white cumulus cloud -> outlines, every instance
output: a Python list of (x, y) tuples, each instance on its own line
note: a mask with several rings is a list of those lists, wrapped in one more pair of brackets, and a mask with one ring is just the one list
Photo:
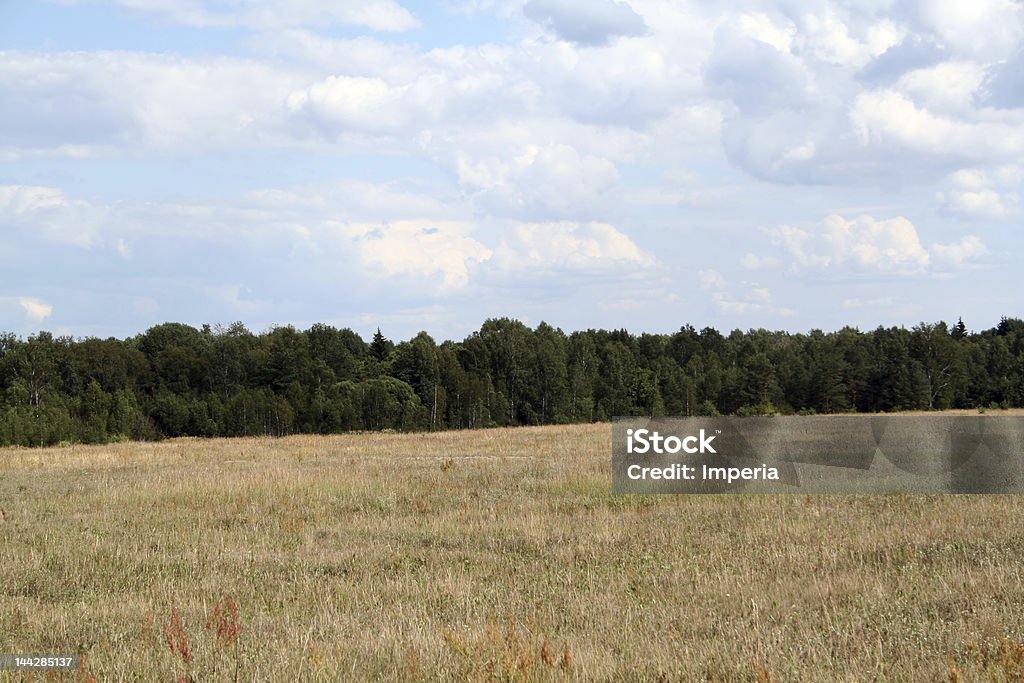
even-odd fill
[(933, 244), (927, 247), (923, 244), (913, 223), (902, 216), (889, 219), (879, 219), (865, 215), (849, 220), (837, 215), (829, 215), (820, 226), (813, 228), (781, 226), (770, 232), (775, 242), (791, 255), (794, 268), (897, 275), (923, 274), (938, 267), (960, 269), (972, 260), (989, 253), (988, 249), (976, 235), (967, 235), (954, 244)]
[(968, 218), (1004, 219), (1014, 213), (1019, 203), (1019, 194), (1014, 187), (1020, 184), (1019, 168), (1013, 165), (1006, 165), (989, 172), (976, 168), (960, 170), (950, 175), (948, 182), (951, 187), (947, 190), (936, 194), (936, 198), (947, 212)]
[(464, 287), (469, 283), (471, 265), (486, 261), (492, 257), (493, 251), (471, 236), (475, 228), (467, 223), (414, 220), (402, 220), (384, 224), (355, 223), (336, 226), (340, 231), (349, 236), (361, 261), (369, 267), (384, 276), (404, 276), (426, 280), (443, 292)]
[(307, 114), (320, 128), (331, 134), (353, 131), (376, 133), (394, 132), (412, 124), (424, 126), (437, 119), (444, 109), (446, 93), (446, 83), (443, 74), (433, 74), (402, 85), (394, 86), (382, 79), (373, 77), (332, 76), (305, 89), (292, 92), (287, 99), (287, 107), (294, 114)]
[(20, 297), (18, 302), (30, 322), (37, 324), (50, 317), (53, 312), (53, 305), (35, 298), (27, 297)]
[(794, 257), (796, 265), (803, 268), (834, 268), (846, 266), (865, 271), (908, 274), (925, 272), (931, 257), (920, 241), (915, 225), (903, 217), (881, 220), (866, 215), (849, 221), (838, 215), (827, 216), (822, 225), (813, 229), (790, 226), (781, 226), (773, 232), (774, 239)]
[(866, 92), (858, 96), (850, 116), (855, 131), (863, 144), (897, 145), (919, 153), (943, 156), (953, 155), (983, 160), (1017, 158), (1024, 149), (1024, 116), (1000, 117), (989, 120), (968, 120), (937, 114), (915, 103), (908, 95), (892, 90)]
[(657, 259), (643, 251), (633, 240), (609, 223), (562, 221), (548, 223), (520, 223), (504, 236), (495, 251), (495, 263), (500, 269), (510, 271), (543, 270), (586, 270), (643, 269), (657, 267)]
[(936, 261), (948, 267), (955, 269), (961, 268), (969, 261), (990, 253), (979, 237), (972, 235), (967, 235), (957, 242), (950, 244), (934, 244), (931, 249)]

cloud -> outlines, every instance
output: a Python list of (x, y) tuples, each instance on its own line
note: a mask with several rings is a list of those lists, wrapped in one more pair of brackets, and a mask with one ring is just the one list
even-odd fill
[[(119, 157), (142, 154), (179, 155), (225, 149), (315, 149), (319, 152), (389, 153), (396, 158), (426, 158), (446, 172), (457, 173), (469, 167), (484, 167), (505, 180), (500, 188), (466, 183), (465, 191), (480, 195), (481, 207), (525, 220), (588, 219), (597, 216), (589, 204), (617, 181), (619, 160), (640, 158), (652, 150), (684, 149), (692, 137), (707, 145), (704, 129), (717, 130), (717, 110), (707, 103), (678, 106), (699, 89), (699, 52), (706, 37), (699, 17), (677, 37), (651, 36), (583, 49), (574, 44), (527, 40), (517, 45), (455, 46), (428, 50), (366, 38), (336, 39), (297, 29), (247, 39), (260, 60), (202, 55), (195, 57), (127, 52), (5, 53), (0, 61), (0, 97), (22, 104), (0, 111), (0, 159), (77, 155)], [(556, 181), (550, 192), (543, 183)]]
[(716, 291), (711, 294), (711, 299), (716, 308), (722, 313), (730, 315), (771, 314), (788, 317), (796, 314), (795, 310), (789, 308), (774, 306), (771, 294), (766, 288), (755, 286), (741, 295), (724, 291)]
[(698, 271), (698, 278), (699, 286), (702, 290), (717, 289), (723, 289), (726, 285), (724, 278), (719, 272), (713, 269), (703, 269)]
[(1022, 47), (1008, 60), (991, 65), (987, 71), (980, 95), (980, 99), (985, 105), (1006, 109), (1018, 109), (1024, 107), (1024, 47)]
[(511, 158), (490, 157), (475, 159), (463, 152), (456, 156), (455, 167), (459, 182), (478, 204), (494, 215), (533, 218), (569, 217), (589, 213), (590, 209), (618, 181), (618, 173), (615, 165), (607, 159), (591, 155), (582, 155), (573, 147), (563, 144), (527, 145)]
[(782, 226), (773, 231), (774, 239), (794, 257), (796, 265), (801, 268), (827, 269), (845, 266), (868, 272), (911, 274), (924, 272), (930, 261), (928, 251), (923, 247), (913, 224), (903, 216), (882, 221), (866, 215), (849, 221), (837, 215), (829, 215), (819, 229), (811, 230), (790, 226)]
[[(501, 265), (494, 261), (495, 246), (506, 236), (509, 244), (525, 247), (514, 235), (514, 224), (503, 224), (486, 234), (472, 218), (472, 207), (449, 188), (450, 198), (421, 181), (393, 181), (377, 184), (356, 180), (265, 189), (191, 202), (121, 200), (109, 204), (97, 199), (87, 201), (52, 188), (3, 195), (15, 197), (13, 207), (53, 203), (52, 199), (108, 213), (88, 249), (53, 249), (37, 227), (48, 209), (31, 209), (23, 215), (15, 238), (17, 258), (11, 258), (7, 243), (0, 246), (11, 261), (7, 276), (16, 282), (32, 277), (32, 263), (48, 263), (47, 290), (39, 295), (58, 306), (67, 325), (91, 325), (111, 310), (122, 310), (125, 316), (105, 323), (127, 333), (156, 322), (156, 316), (196, 322), (243, 319), (252, 325), (283, 321), (339, 319), (353, 311), (388, 311), (405, 306), (465, 299), (473, 286), (519, 287), (524, 281), (546, 289), (560, 287), (563, 273), (611, 272), (608, 262), (613, 249), (629, 260), (631, 242), (617, 242), (615, 233), (582, 229), (575, 244), (584, 252), (559, 265), (556, 258), (540, 264), (525, 254), (513, 253)], [(477, 306), (481, 316), (490, 312), (486, 297)], [(145, 309), (134, 305), (135, 299), (149, 302)], [(9, 305), (21, 314), (16, 298)]]
[(85, 201), (69, 199), (60, 188), (41, 186), (15, 185), (0, 185), (0, 218), (5, 218), (9, 225), (24, 232), (39, 234), (51, 241), (82, 247), (88, 247), (94, 244), (103, 224), (107, 219), (106, 211)]
[[(323, 27), (346, 23), (398, 30), (415, 26), (415, 18), (397, 2), (366, 0), (330, 4), (321, 0), (229, 2), (109, 0), (119, 6), (196, 27), (233, 26), (259, 31), (243, 38), (253, 59), (122, 52), (4, 53), (0, 62), (0, 99), (21, 104), (0, 111), (0, 159), (55, 155), (183, 154), (206, 149), (310, 148), (392, 154), (424, 159), (454, 174), (458, 164), (513, 168), (527, 147), (570, 146), (582, 158), (603, 159), (616, 166), (672, 156), (689, 160), (716, 141), (733, 165), (762, 180), (796, 184), (901, 185), (935, 180), (963, 165), (1010, 161), (1024, 152), (1024, 112), (1015, 107), (1021, 49), (1015, 4), (1002, 0), (952, 5), (948, 15), (923, 5), (778, 3), (743, 9), (644, 1), (630, 5), (612, 0), (510, 0), (501, 4), (503, 16), (524, 12), (570, 40), (540, 40), (529, 34), (513, 42), (426, 48), (364, 36), (332, 38)], [(516, 187), (484, 193), (495, 207), (527, 206), (514, 215), (522, 220), (598, 219), (597, 211), (576, 215)], [(691, 134), (684, 112), (700, 111), (704, 120), (699, 135)], [(489, 188), (465, 186), (472, 194)], [(597, 182), (596, 195), (608, 192)]]
[[(805, 106), (811, 102), (811, 75), (801, 61), (786, 50), (778, 49), (784, 43), (775, 30), (767, 31), (762, 28), (752, 34), (749, 25), (743, 24), (741, 16), (740, 27), (747, 26), (745, 31), (732, 24), (725, 24), (716, 31), (714, 49), (705, 67), (704, 79), (712, 92), (733, 102), (741, 114), (761, 115), (792, 106)], [(770, 33), (767, 37), (773, 44), (760, 39), (764, 32)]]
[(25, 214), (43, 209), (63, 207), (67, 205), (67, 201), (62, 191), (57, 188), (38, 186), (9, 185), (0, 187), (0, 210), (5, 210), (17, 214)]
[[(765, 78), (776, 87), (759, 90), (755, 83), (748, 91), (736, 85), (737, 94), (729, 95), (737, 109), (736, 115), (724, 117), (721, 141), (731, 161), (756, 177), (775, 182), (807, 184), (880, 185), (904, 185), (931, 181), (967, 162), (981, 163), (1004, 162), (1018, 158), (1024, 149), (1024, 113), (995, 114), (973, 108), (973, 92), (979, 71), (944, 67), (931, 73), (916, 73), (891, 88), (861, 91), (855, 95), (825, 96), (829, 87), (816, 80), (805, 87), (795, 77)], [(948, 89), (942, 87), (948, 72)]]
[(705, 57), (709, 36), (699, 34), (707, 22), (698, 18), (693, 25), (682, 28), (677, 36), (660, 35), (621, 41), (599, 47), (585, 47), (563, 43), (539, 43), (526, 45), (510, 62), (518, 76), (512, 81), (527, 84), (524, 89), (531, 88), (536, 105), (549, 116), (566, 117), (578, 123), (625, 127), (638, 132), (645, 132), (687, 107), (708, 107), (710, 103), (702, 91), (700, 64)]
[(368, 36), (345, 38), (334, 37), (301, 28), (293, 28), (277, 31), (260, 32), (246, 39), (246, 46), (253, 54), (269, 57), (281, 62), (297, 63), (321, 75), (328, 74), (382, 78), (390, 83), (414, 80), (423, 67), (423, 55), (419, 48), (413, 44), (391, 42)]
[(996, 183), (1006, 186), (1010, 186), (1024, 184), (1024, 166), (1013, 164), (1007, 164), (992, 169), (991, 173)]
[[(410, 12), (393, 0), (346, 0), (342, 2), (319, 0), (246, 0), (242, 2), (219, 2), (199, 0), (149, 0), (142, 2), (135, 0), (106, 0), (105, 4), (112, 4), (133, 12), (151, 13), (166, 21), (198, 28), (228, 28), (239, 27), (263, 29), (277, 29), (294, 26), (318, 26), (341, 24), (362, 26), (379, 31), (399, 32), (417, 28), (420, 24)], [(65, 4), (86, 4), (98, 0), (60, 0)]]
[(18, 303), (24, 311), (26, 316), (31, 323), (38, 324), (47, 318), (51, 317), (53, 310), (52, 305), (38, 299), (27, 297), (22, 297), (18, 299)]
[(492, 258), (493, 251), (470, 235), (474, 230), (472, 225), (464, 223), (408, 220), (384, 224), (351, 224), (335, 226), (350, 237), (360, 259), (372, 269), (385, 277), (404, 276), (429, 280), (442, 292), (464, 287), (469, 283), (471, 267)]
[(927, 35), (911, 34), (904, 36), (899, 42), (891, 46), (864, 67), (858, 74), (859, 79), (869, 84), (886, 85), (894, 82), (905, 73), (933, 66), (943, 61), (948, 55), (948, 51), (935, 37)]
[[(687, 40), (647, 37), (584, 50), (573, 44), (531, 40), (511, 45), (455, 46), (423, 50), (412, 44), (395, 44), (363, 36), (339, 39), (299, 29), (260, 33), (243, 39), (255, 57), (243, 59), (201, 53), (196, 56), (119, 51), (47, 52), (8, 51), (0, 59), (0, 99), (21, 103), (0, 111), (0, 158), (24, 158), (35, 155), (185, 154), (199, 150), (242, 148), (307, 147), (321, 138), (350, 150), (359, 145), (376, 152), (385, 136), (396, 152), (418, 155), (430, 137), (457, 141), (453, 151), (466, 151), (459, 139), (482, 139), (508, 121), (540, 133), (501, 148), (505, 154), (518, 154), (523, 145), (562, 142), (594, 157), (605, 142), (630, 137), (629, 144), (615, 144), (636, 154), (639, 128), (673, 114), (681, 99), (699, 88), (698, 65), (703, 25), (698, 20), (682, 34)], [(589, 137), (594, 148), (582, 149), (578, 142)]]
[(305, 89), (292, 92), (285, 101), (290, 112), (307, 116), (322, 130), (332, 135), (348, 131), (379, 133), (395, 132), (414, 124), (418, 127), (426, 127), (444, 112), (447, 82), (442, 74), (431, 74), (407, 84), (394, 86), (379, 78), (332, 76)]
[(772, 256), (761, 256), (748, 252), (742, 256), (740, 262), (743, 268), (750, 270), (766, 268), (776, 268), (780, 263), (778, 259)]
[(931, 31), (936, 37), (962, 54), (978, 59), (999, 60), (1008, 57), (1024, 37), (1024, 7), (1013, 0), (945, 0), (941, 2), (917, 2), (915, 19), (922, 29)]
[[(492, 45), (436, 49), (417, 54), (401, 48), (388, 51), (380, 45), (357, 44), (351, 52), (367, 51), (376, 57), (324, 57), (323, 69), (350, 63), (353, 74), (338, 74), (307, 83), (287, 94), (285, 111), (294, 128), (346, 146), (355, 134), (373, 136), (375, 142), (385, 139), (395, 152), (424, 156), (447, 171), (456, 174), (470, 193), (493, 189), (488, 195), (496, 207), (515, 208), (515, 216), (529, 220), (589, 216), (535, 215), (529, 211), (558, 203), (542, 197), (521, 196), (522, 182), (533, 182), (531, 175), (548, 170), (564, 175), (560, 167), (579, 167), (583, 185), (615, 178), (615, 162), (640, 157), (651, 149), (652, 136), (642, 128), (663, 123), (657, 135), (681, 143), (679, 125), (707, 127), (695, 117), (714, 121), (716, 115), (711, 107), (673, 108), (682, 89), (694, 89), (700, 84), (686, 58), (673, 63), (661, 46), (641, 41), (582, 51), (576, 45), (528, 42), (516, 48)], [(346, 44), (317, 40), (317, 54), (350, 53)], [(553, 194), (560, 194), (570, 179), (563, 176)], [(491, 187), (491, 179), (506, 183), (503, 188)], [(309, 42), (306, 35), (295, 40)]]
[(936, 114), (917, 105), (908, 95), (892, 90), (867, 92), (858, 96), (849, 117), (862, 144), (898, 145), (911, 151), (929, 155), (982, 160), (1018, 157), (1024, 148), (1024, 117), (1019, 120), (991, 120), (969, 121)]
[(715, 310), (722, 314), (733, 316), (745, 316), (754, 314), (773, 315), (788, 317), (795, 315), (796, 311), (790, 308), (779, 306), (774, 303), (771, 290), (757, 282), (742, 281), (736, 286), (731, 287), (722, 274), (714, 269), (700, 269), (697, 273), (698, 286), (702, 290), (710, 292), (709, 296)]
[(1019, 194), (1015, 191), (1007, 188), (1020, 184), (1020, 168), (1014, 165), (1005, 165), (989, 172), (978, 168), (962, 169), (952, 174), (948, 180), (951, 188), (944, 192), (937, 192), (936, 197), (947, 213), (969, 218), (1003, 219), (1015, 213), (1019, 202)]
[(648, 31), (643, 19), (626, 3), (616, 0), (527, 0), (522, 9), (527, 17), (552, 31), (564, 40), (588, 46), (603, 45), (618, 37), (643, 35)]
[(962, 269), (967, 262), (990, 253), (988, 249), (976, 235), (967, 235), (958, 242), (946, 245), (936, 244), (930, 248), (937, 262), (951, 269)]
[[(338, 272), (355, 273), (376, 283), (399, 275), (416, 281), (416, 291), (434, 293), (460, 288), (468, 283), (470, 264), (491, 258), (491, 249), (469, 236), (475, 228), (450, 216), (470, 214), (468, 207), (451, 207), (436, 198), (393, 183), (377, 185), (363, 181), (333, 182), (317, 186), (255, 191), (206, 203), (122, 201), (111, 203), (71, 198), (55, 187), (0, 186), (0, 222), (7, 217), (18, 230), (22, 250), (43, 249), (38, 240), (57, 240), (93, 250), (87, 261), (64, 252), (73, 266), (54, 268), (54, 286), (73, 286), (77, 274), (94, 268), (107, 269), (109, 278), (156, 284), (154, 290), (139, 293), (160, 295), (159, 278), (179, 274), (183, 281), (195, 280), (193, 286), (217, 293), (216, 300), (238, 310), (269, 298), (268, 282), (277, 281), (285, 288), (339, 286)], [(81, 219), (100, 215), (85, 233), (80, 230)], [(253, 263), (257, 269), (277, 275), (252, 278)], [(56, 233), (53, 222), (66, 226), (65, 233)]]
[(900, 186), (936, 180), (964, 163), (1004, 162), (1019, 157), (1024, 149), (1024, 113), (1017, 108), (1024, 25), (1020, 3), (1004, 0), (974, 3), (954, 1), (948, 14), (942, 4), (923, 3), (900, 6), (872, 3), (838, 5), (830, 2), (780, 3), (757, 12), (725, 12), (715, 32), (713, 47), (703, 65), (704, 92), (722, 102), (721, 141), (731, 163), (756, 177), (778, 183)]
[(474, 222), (403, 220), (384, 224), (326, 222), (328, 227), (347, 238), (339, 246), (351, 245), (360, 263), (378, 278), (405, 278), (426, 287), (436, 294), (443, 294), (466, 288), (478, 276), (493, 283), (508, 286), (539, 277), (553, 279), (562, 274), (606, 276), (611, 273), (630, 275), (661, 268), (656, 259), (642, 250), (627, 236), (610, 224), (569, 222), (539, 223), (500, 222), (496, 246), (490, 247)]
[(906, 276), (926, 273), (936, 265), (959, 269), (969, 261), (988, 252), (981, 240), (973, 235), (966, 236), (959, 242), (949, 245), (933, 244), (929, 249), (923, 245), (912, 222), (901, 216), (889, 219), (878, 219), (865, 215), (848, 221), (837, 215), (829, 215), (820, 227), (809, 229), (791, 226), (781, 226), (771, 232), (774, 241), (785, 249), (794, 259), (793, 266), (798, 269), (898, 275)]
[(947, 112), (953, 115), (965, 115), (970, 116), (975, 105), (976, 94), (983, 82), (985, 75), (985, 69), (977, 63), (968, 61), (948, 61), (936, 65), (907, 72), (898, 81), (896, 88), (917, 104), (933, 112)]
[(742, 281), (737, 288), (730, 288), (724, 276), (715, 269), (702, 269), (697, 272), (698, 285), (701, 290), (710, 291), (710, 300), (718, 312), (728, 315), (772, 314), (789, 317), (797, 313), (792, 309), (775, 305), (771, 291), (759, 283)]
[(1014, 193), (1004, 198), (1000, 193), (990, 189), (969, 190), (955, 189), (946, 194), (939, 193), (938, 197), (940, 201), (944, 201), (946, 209), (953, 213), (974, 216), (981, 216), (993, 218), (1003, 218), (1010, 212), (1010, 204), (1016, 204), (1017, 197)]
[(801, 53), (808, 53), (823, 63), (838, 66), (861, 68), (904, 39), (905, 29), (888, 20), (882, 20), (871, 24), (858, 35), (854, 35), (853, 27), (849, 24), (834, 10), (830, 10), (820, 15), (812, 13), (804, 15), (798, 41)]
[(205, 294), (211, 299), (220, 303), (227, 309), (240, 315), (251, 316), (266, 307), (267, 301), (252, 300), (246, 297), (247, 293), (241, 285), (213, 285), (205, 288)]
[[(74, 12), (52, 8), (55, 20), (89, 19), (91, 42), (0, 52), (0, 100), (18, 105), (0, 109), (0, 221), (9, 280), (29, 282), (31, 264), (47, 263), (51, 289), (31, 291), (67, 316), (101, 318), (116, 290), (153, 301), (148, 317), (239, 310), (265, 318), (419, 308), (438, 302), (463, 317), (468, 299), (484, 317), (531, 287), (528, 304), (539, 318), (559, 295), (575, 301), (567, 314), (586, 326), (618, 289), (623, 313), (647, 291), (679, 292), (678, 316), (747, 315), (766, 321), (785, 310), (775, 299), (809, 309), (801, 325), (831, 324), (845, 297), (877, 298), (895, 278), (968, 270), (987, 286), (1008, 274), (1021, 245), (1009, 222), (1019, 216), (1024, 132), (1019, 11), (999, 0), (952, 4), (948, 18), (917, 2), (808, 0), (720, 5), (659, 0), (475, 0), (475, 13), (458, 11), (468, 0), (434, 6), (366, 0), (330, 4), (309, 0), (98, 0)], [(88, 49), (101, 45), (158, 45), (162, 53)], [(912, 323), (942, 304), (920, 295)], [(842, 288), (851, 281), (873, 283), (862, 292)], [(9, 299), (12, 320), (24, 319), (14, 297)], [(777, 225), (769, 239), (751, 225)], [(809, 292), (806, 280), (835, 280)], [(139, 35), (111, 34), (129, 24)], [(97, 304), (79, 307), (88, 290)]]
[(495, 251), (495, 266), (504, 271), (599, 271), (619, 270), (625, 272), (659, 268), (657, 260), (651, 255), (643, 251), (633, 240), (609, 223), (562, 221), (547, 223), (515, 223), (511, 231), (507, 231)]
[(892, 306), (894, 302), (892, 296), (885, 296), (873, 298), (864, 298), (856, 297), (843, 299), (841, 304), (844, 309), (883, 309)]
[(109, 155), (115, 152), (134, 154), (153, 150), (175, 154), (198, 150), (282, 142), (296, 137), (283, 127), (287, 120), (283, 100), (303, 82), (296, 72), (249, 60), (220, 57), (190, 59), (169, 55), (106, 51), (46, 53), (0, 52), (0, 100), (20, 102), (18, 107), (0, 108), (0, 153), (10, 158), (45, 153), (58, 156)]

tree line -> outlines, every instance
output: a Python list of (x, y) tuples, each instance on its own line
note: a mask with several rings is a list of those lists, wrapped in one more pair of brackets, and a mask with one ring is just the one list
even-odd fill
[(392, 429), (406, 431), (603, 421), (617, 415), (689, 415), (859, 412), (1024, 406), (1024, 320), (1004, 318), (993, 328), (970, 334), (962, 321), (860, 331), (848, 327), (835, 332), (792, 333), (760, 329), (722, 334), (715, 329), (686, 326), (673, 334), (632, 334), (626, 331), (588, 330), (568, 334), (543, 322), (533, 329), (514, 319), (490, 319), (463, 341), (437, 343), (425, 331), (397, 345), (378, 331), (368, 343), (352, 330), (318, 324), (305, 331), (281, 326), (256, 335), (242, 325), (193, 327), (178, 323), (164, 323), (127, 340), (59, 337), (44, 331), (26, 338), (0, 333), (0, 444), (23, 446), (189, 436), (279, 435)]

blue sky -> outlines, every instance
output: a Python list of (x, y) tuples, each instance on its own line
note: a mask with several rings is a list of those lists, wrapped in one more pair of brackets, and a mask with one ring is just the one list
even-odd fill
[(1021, 196), (1024, 172), (1024, 6), (1008, 0), (923, 2), (784, 0), (714, 4), (671, 0), (460, 0), (415, 3), (392, 0), (62, 0), (0, 3), (0, 328), (25, 335), (41, 329), (77, 336), (129, 336), (166, 321), (308, 326), (317, 321), (405, 339), (424, 329), (438, 339), (464, 337), (488, 317), (513, 316), (533, 326), (543, 320), (567, 330), (598, 327), (669, 333), (684, 325), (805, 330), (963, 320), (976, 330), (1022, 312)]

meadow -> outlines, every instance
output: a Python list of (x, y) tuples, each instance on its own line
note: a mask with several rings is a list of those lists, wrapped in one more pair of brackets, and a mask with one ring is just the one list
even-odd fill
[[(1020, 681), (1024, 675), (1024, 509), (1016, 496), (808, 496), (802, 495), (616, 496), (610, 495), (610, 425), (599, 424), (412, 434), (381, 433), (158, 442), (0, 451), (0, 652), (83, 653), (80, 670), (49, 677), (54, 680), (281, 681), (441, 680), (498, 681), (924, 681)], [(29, 680), (22, 673), (0, 672), (0, 680)]]

